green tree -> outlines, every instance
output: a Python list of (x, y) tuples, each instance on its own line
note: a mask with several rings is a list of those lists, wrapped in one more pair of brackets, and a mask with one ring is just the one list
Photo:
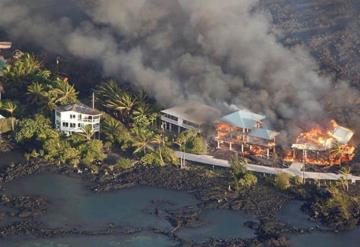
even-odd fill
[(178, 157), (173, 149), (170, 148), (166, 146), (162, 146), (164, 147), (161, 147), (161, 152), (163, 160), (164, 160), (165, 164), (171, 164), (176, 166), (179, 165), (179, 161)]
[(147, 153), (141, 158), (140, 162), (144, 165), (154, 165), (163, 166), (164, 164), (160, 157), (159, 152), (149, 152), (151, 153)]
[(7, 89), (7, 93), (9, 97), (16, 98), (21, 98), (26, 90), (27, 86), (34, 81), (42, 82), (48, 80), (51, 74), (48, 70), (43, 70), (42, 67), (41, 62), (33, 56), (29, 54), (24, 54), (19, 58), (15, 60), (11, 63), (6, 65), (3, 71), (3, 75), (2, 80), (4, 84)]
[(12, 130), (16, 129), (15, 128), (15, 118), (13, 116), (14, 113), (17, 108), (17, 105), (15, 103), (8, 101), (2, 104), (2, 109), (9, 113), (10, 113), (11, 118), (11, 122)]
[(246, 174), (247, 170), (247, 160), (243, 158), (234, 157), (230, 159), (231, 171), (236, 180), (240, 179), (242, 177)]
[(103, 144), (100, 140), (91, 140), (83, 144), (78, 147), (81, 153), (81, 163), (86, 164), (84, 165), (89, 165), (93, 164), (93, 162), (97, 160), (102, 161), (108, 156), (104, 153)]
[(152, 132), (145, 129), (135, 128), (133, 128), (132, 131), (133, 137), (133, 141), (132, 145), (134, 149), (134, 154), (145, 154), (149, 151), (153, 151), (154, 149), (152, 145), (154, 138), (153, 140), (154, 135)]
[(204, 143), (203, 139), (199, 135), (197, 131), (192, 129), (183, 132), (178, 136), (175, 142), (176, 144), (180, 146), (180, 150), (184, 152), (189, 152), (199, 154), (203, 153), (204, 149)]
[(38, 114), (33, 118), (26, 118), (22, 120), (17, 124), (17, 128), (15, 134), (15, 139), (17, 143), (24, 144), (28, 144), (32, 148), (35, 146), (39, 146), (39, 142), (42, 145), (46, 140), (59, 138), (59, 133), (52, 129), (50, 120), (44, 117), (43, 115)]
[(141, 128), (147, 128), (153, 124), (156, 120), (158, 116), (158, 114), (154, 112), (152, 112), (149, 106), (144, 104), (138, 104), (134, 109), (132, 112), (131, 120), (135, 125)]
[(102, 135), (105, 141), (109, 142), (113, 145), (114, 144), (118, 144), (123, 150), (128, 149), (130, 145), (131, 147), (132, 138), (127, 128), (118, 120), (106, 114), (103, 115), (102, 124)]
[(191, 141), (187, 143), (187, 151), (188, 149), (190, 153), (197, 154), (203, 154), (207, 153), (207, 147), (206, 142), (202, 136), (198, 135), (191, 139)]
[(27, 91), (28, 98), (28, 102), (33, 105), (42, 106), (45, 102), (44, 103), (45, 97), (46, 97), (44, 88), (42, 84), (35, 82), (28, 86)]
[(98, 99), (100, 107), (101, 106), (105, 106), (107, 101), (112, 98), (115, 94), (121, 94), (121, 91), (117, 83), (113, 80), (109, 80), (104, 83), (100, 84), (95, 91), (95, 94)]
[(343, 180), (344, 178), (344, 186), (347, 192), (349, 188), (349, 175), (351, 175), (351, 168), (349, 167), (342, 167), (341, 171), (340, 169), (340, 175), (341, 173)]
[(163, 134), (164, 133), (159, 133), (161, 134), (157, 134), (153, 136), (153, 140), (152, 142), (157, 145), (158, 148), (157, 149), (159, 155), (160, 161), (160, 165), (164, 165), (164, 161), (162, 153), (162, 149), (165, 145), (166, 144), (165, 137)]
[(130, 115), (136, 104), (136, 98), (135, 98), (128, 93), (127, 92), (117, 93), (115, 91), (111, 98), (109, 98), (106, 102), (106, 107), (120, 114), (122, 120), (125, 124), (129, 124), (130, 120)]
[(50, 91), (51, 98), (50, 103), (51, 101), (53, 105), (63, 105), (75, 103), (77, 102), (77, 92), (74, 87), (74, 86), (69, 84), (68, 80), (65, 78), (57, 78), (54, 82), (54, 89)]
[(89, 124), (84, 126), (81, 129), (82, 132), (79, 134), (87, 139), (86, 140), (90, 141), (94, 135), (95, 132), (92, 126), (92, 125)]

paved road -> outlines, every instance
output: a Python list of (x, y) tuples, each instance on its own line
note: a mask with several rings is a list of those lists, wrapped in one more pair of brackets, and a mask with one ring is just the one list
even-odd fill
[[(259, 173), (271, 174), (275, 175), (284, 172), (289, 174), (292, 176), (297, 176), (306, 178), (310, 179), (323, 180), (337, 180), (344, 176), (340, 174), (330, 173), (311, 172), (301, 171), (304, 165), (303, 163), (293, 162), (289, 168), (279, 168), (250, 164), (247, 165), (247, 170)], [(218, 159), (208, 155), (197, 155), (188, 153), (180, 152), (175, 152), (179, 158), (184, 158), (187, 160), (195, 162), (219, 167), (230, 168), (230, 163), (226, 160)], [(360, 181), (360, 176), (348, 175), (346, 179), (350, 180), (353, 182)]]

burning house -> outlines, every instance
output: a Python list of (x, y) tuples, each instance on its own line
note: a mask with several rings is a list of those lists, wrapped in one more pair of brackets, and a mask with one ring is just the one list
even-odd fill
[(275, 139), (279, 133), (265, 128), (263, 125), (263, 120), (267, 117), (245, 110), (240, 110), (224, 116), (217, 121), (216, 126), (216, 135), (217, 147), (220, 149), (228, 148), (227, 149), (241, 152), (243, 154), (251, 154), (269, 158), (275, 151), (276, 142)]
[(338, 165), (345, 161), (353, 160), (355, 149), (356, 148), (349, 143), (355, 133), (352, 130), (338, 125), (335, 121), (331, 121), (331, 126), (327, 129), (323, 129), (319, 127), (314, 128), (306, 132), (300, 134), (296, 139), (296, 143), (292, 144), (292, 153), (285, 159), (290, 161), (295, 160), (309, 164), (322, 165)]
[(194, 129), (201, 133), (205, 129), (205, 125), (214, 123), (213, 122), (221, 116), (220, 111), (214, 108), (207, 105), (196, 102), (187, 102), (185, 104), (166, 109), (161, 112), (161, 125), (164, 130), (178, 134), (186, 130), (190, 129)]

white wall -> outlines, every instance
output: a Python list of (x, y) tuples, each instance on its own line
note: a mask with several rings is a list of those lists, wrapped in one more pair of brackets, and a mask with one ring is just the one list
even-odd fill
[[(63, 132), (82, 132), (82, 128), (86, 125), (92, 125), (95, 132), (99, 131), (100, 129), (100, 115), (92, 116), (93, 115), (82, 114), (73, 111), (69, 111), (65, 112), (55, 112), (55, 128)], [(95, 117), (97, 119), (90, 119), (88, 118), (93, 118)]]

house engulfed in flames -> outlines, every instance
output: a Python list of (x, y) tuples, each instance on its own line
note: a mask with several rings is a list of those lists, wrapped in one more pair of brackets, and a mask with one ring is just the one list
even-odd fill
[[(213, 136), (213, 127), (215, 127), (215, 139), (218, 149), (237, 152), (245, 156), (250, 155), (265, 158), (271, 158), (277, 153), (276, 146), (276, 138), (280, 133), (266, 128), (264, 124), (265, 116), (246, 110), (239, 110), (221, 117), (221, 114), (219, 110), (197, 102), (189, 102), (185, 104), (166, 109), (161, 112), (162, 128), (167, 131), (177, 134), (189, 129), (194, 129), (202, 133), (211, 126), (211, 136)], [(355, 147), (349, 144), (354, 134), (352, 130), (338, 125), (335, 121), (331, 121), (328, 128), (323, 129), (319, 127), (314, 128), (307, 132), (301, 133), (296, 139), (295, 143), (291, 145), (291, 150), (285, 156), (279, 155), (283, 160), (288, 162), (297, 161), (317, 165), (337, 165), (353, 159), (355, 152)]]
[(275, 138), (280, 133), (264, 128), (263, 121), (266, 117), (246, 110), (240, 110), (224, 116), (215, 123), (216, 127), (216, 135), (215, 139), (217, 142), (217, 149), (227, 149), (237, 151), (243, 154), (249, 154), (269, 158), (277, 151), (275, 150), (276, 142)]
[(349, 143), (355, 133), (351, 130), (339, 125), (332, 119), (329, 129), (323, 129), (319, 127), (314, 128), (307, 132), (302, 133), (296, 138), (296, 143), (292, 144), (292, 150), (291, 154), (289, 153), (285, 160), (290, 161), (297, 160), (308, 164), (323, 165), (338, 165), (343, 162), (352, 160), (355, 152), (355, 147), (350, 144)]

